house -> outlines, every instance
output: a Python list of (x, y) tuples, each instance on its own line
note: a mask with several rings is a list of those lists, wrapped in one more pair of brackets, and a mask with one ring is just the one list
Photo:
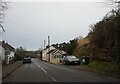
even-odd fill
[(42, 52), (42, 60), (45, 61), (49, 61), (49, 55), (47, 53), (50, 51), (55, 49), (55, 47), (51, 46), (50, 47), (46, 47), (46, 49), (43, 49)]
[(2, 45), (2, 42), (0, 40), (0, 60), (5, 60), (5, 53), (4, 55), (5, 51), (5, 50)]
[(6, 63), (8, 64), (13, 61), (15, 52), (15, 48), (10, 45), (11, 44), (5, 43), (5, 41), (0, 42), (2, 43), (2, 46), (0, 47), (4, 48), (2, 52), (3, 56), (2, 54), (2, 59), (5, 60)]
[(57, 64), (61, 62), (63, 55), (67, 54), (66, 53), (65, 51), (57, 49), (55, 49), (50, 51), (46, 54), (49, 54), (50, 58), (50, 62), (53, 63)]
[(63, 58), (61, 57), (66, 54), (66, 52), (62, 50), (60, 50), (51, 45), (52, 46), (45, 48), (47, 49), (42, 50), (42, 60), (52, 62), (50, 63), (55, 63), (56, 64), (61, 62), (59, 61)]

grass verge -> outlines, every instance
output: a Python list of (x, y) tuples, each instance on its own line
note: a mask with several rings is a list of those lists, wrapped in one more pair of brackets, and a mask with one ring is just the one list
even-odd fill
[(118, 74), (118, 70), (116, 68), (115, 64), (111, 62), (95, 61), (94, 61), (92, 62), (91, 62), (87, 65), (80, 64), (82, 65), (79, 66), (83, 69), (86, 69), (92, 71), (104, 72), (104, 73), (108, 74), (117, 75)]

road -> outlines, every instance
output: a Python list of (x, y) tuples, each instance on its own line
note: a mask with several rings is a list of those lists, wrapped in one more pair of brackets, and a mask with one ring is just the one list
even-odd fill
[(102, 74), (99, 74), (91, 72), (80, 70), (64, 65), (61, 65), (51, 64), (47, 62), (41, 61), (37, 59), (33, 58), (35, 59), (32, 59), (32, 63), (30, 64), (24, 64), (10, 74), (2, 80), (4, 81), (2, 82), (116, 82), (120, 80), (110, 77), (106, 76)]

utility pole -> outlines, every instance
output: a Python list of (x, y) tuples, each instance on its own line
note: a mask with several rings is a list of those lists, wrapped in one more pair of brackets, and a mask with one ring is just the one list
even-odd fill
[[(50, 50), (50, 36), (48, 36), (48, 53)], [(48, 54), (49, 58), (49, 63), (50, 61), (50, 53)]]
[(3, 35), (5, 32), (5, 30), (2, 24), (0, 22), (0, 27), (2, 31), (0, 31), (0, 41), (3, 41)]
[(40, 57), (42, 61), (42, 52), (43, 48), (41, 44), (41, 49), (39, 50), (40, 52)]

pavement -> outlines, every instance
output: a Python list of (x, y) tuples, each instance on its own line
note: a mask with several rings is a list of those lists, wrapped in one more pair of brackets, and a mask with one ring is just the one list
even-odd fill
[(16, 69), (22, 65), (22, 61), (17, 61), (17, 62), (10, 64), (4, 66), (3, 64), (2, 69), (2, 78), (6, 77), (8, 75)]

